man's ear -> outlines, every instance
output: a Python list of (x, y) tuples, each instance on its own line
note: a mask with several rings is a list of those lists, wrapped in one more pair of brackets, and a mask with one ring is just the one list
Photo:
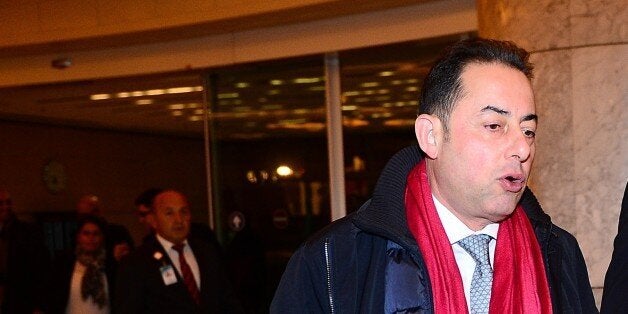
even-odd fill
[(415, 121), (415, 134), (421, 149), (430, 159), (436, 159), (438, 154), (440, 142), (442, 141), (440, 136), (441, 130), (441, 120), (434, 116), (426, 114), (420, 114)]

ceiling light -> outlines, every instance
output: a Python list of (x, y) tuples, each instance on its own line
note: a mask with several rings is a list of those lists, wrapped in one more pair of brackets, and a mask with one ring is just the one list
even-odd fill
[(388, 89), (381, 89), (377, 91), (379, 95), (380, 94), (387, 94), (391, 91)]
[(418, 79), (409, 79), (405, 81), (407, 82), (405, 83), (412, 84), (418, 83)]
[(250, 86), (250, 84), (246, 82), (239, 82), (235, 84), (235, 87), (238, 88), (246, 88)]
[(379, 73), (379, 76), (385, 77), (394, 75), (394, 72), (392, 71), (383, 71)]
[(203, 87), (201, 86), (196, 86), (192, 87), (192, 90), (196, 92), (198, 92), (203, 91)]
[(414, 86), (410, 86), (405, 89), (405, 90), (409, 92), (413, 92), (418, 90), (418, 87)]
[(204, 111), (203, 109), (196, 109), (195, 111), (194, 109), (194, 114), (197, 115), (202, 115)]
[(170, 88), (166, 89), (166, 93), (171, 94), (187, 93), (191, 92), (196, 91), (197, 87), (176, 87), (174, 88)]
[(144, 92), (142, 91), (134, 91), (129, 94), (134, 97), (139, 97), (144, 96)]
[(182, 116), (183, 114), (183, 112), (179, 110), (174, 110), (176, 111), (172, 111), (171, 114), (173, 116)]
[(342, 106), (342, 111), (350, 111), (357, 110), (358, 107), (354, 105), (345, 105), (347, 106)]
[(193, 122), (198, 121), (200, 121), (204, 118), (201, 116), (190, 116), (189, 115), (188, 120)]
[(286, 177), (289, 176), (290, 176), (295, 173), (294, 172), (290, 167), (285, 165), (281, 165), (276, 169), (276, 173), (280, 176)]
[(112, 98), (110, 94), (92, 94), (94, 95), (90, 95), (90, 99), (93, 100), (104, 100)]
[(217, 99), (228, 99), (237, 98), (239, 97), (239, 93), (219, 93), (217, 97), (219, 98)]
[(316, 83), (322, 81), (322, 78), (318, 77), (312, 77), (308, 78), (297, 78), (293, 80), (293, 83), (299, 84), (303, 84)]
[(163, 89), (154, 89), (150, 90), (146, 90), (145, 92), (145, 95), (152, 96), (158, 95), (162, 95), (166, 93), (167, 92)]
[(148, 105), (153, 103), (153, 100), (151, 99), (140, 99), (135, 102), (138, 105)]
[(275, 79), (273, 80), (271, 80), (270, 83), (271, 85), (275, 85), (275, 86), (279, 85), (283, 85), (285, 82), (283, 80)]
[(171, 110), (180, 110), (185, 109), (185, 105), (183, 104), (172, 104), (167, 107)]
[(357, 96), (361, 94), (359, 91), (347, 91), (343, 93), (343, 96)]
[(127, 98), (131, 96), (132, 95), (128, 92), (119, 92), (121, 93), (117, 93), (116, 96), (118, 98)]
[(366, 88), (375, 87), (381, 85), (377, 82), (366, 82), (364, 83), (363, 83), (359, 86)]
[(399, 85), (403, 83), (401, 80), (394, 80), (390, 82), (392, 83), (390, 84), (395, 85)]

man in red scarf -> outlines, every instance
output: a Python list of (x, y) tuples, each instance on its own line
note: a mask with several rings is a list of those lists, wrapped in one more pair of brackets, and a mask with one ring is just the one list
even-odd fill
[(271, 313), (511, 313), (597, 313), (583, 257), (575, 238), (553, 224), (526, 186), (535, 152), (535, 139), (538, 119), (531, 84), (532, 68), (526, 51), (509, 42), (481, 39), (469, 39), (453, 45), (434, 66), (423, 83), (418, 117), (414, 126), (419, 146), (406, 148), (393, 157), (381, 174), (372, 197), (356, 212), (332, 224), (307, 241), (291, 258), (271, 305)]

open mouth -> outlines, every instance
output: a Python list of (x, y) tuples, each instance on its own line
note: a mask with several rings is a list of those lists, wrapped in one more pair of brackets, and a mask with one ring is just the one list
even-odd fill
[(515, 193), (521, 191), (521, 190), (525, 185), (525, 179), (523, 175), (508, 175), (499, 180), (501, 181), (500, 182), (506, 191), (513, 192)]

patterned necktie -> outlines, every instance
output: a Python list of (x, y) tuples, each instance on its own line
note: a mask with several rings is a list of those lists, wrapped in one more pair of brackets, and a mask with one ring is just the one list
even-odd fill
[(185, 245), (181, 243), (173, 245), (173, 249), (177, 251), (179, 256), (179, 261), (181, 272), (185, 286), (189, 292), (196, 304), (200, 304), (201, 302), (200, 292), (197, 285), (190, 267), (186, 260), (183, 251)]
[(475, 234), (467, 237), (459, 241), (459, 245), (469, 253), (476, 262), (476, 266), (472, 278), (470, 293), (470, 314), (483, 314), (488, 313), (490, 301), (493, 275), (493, 271), (490, 264), (489, 255), (489, 243), (492, 237), (485, 234)]

